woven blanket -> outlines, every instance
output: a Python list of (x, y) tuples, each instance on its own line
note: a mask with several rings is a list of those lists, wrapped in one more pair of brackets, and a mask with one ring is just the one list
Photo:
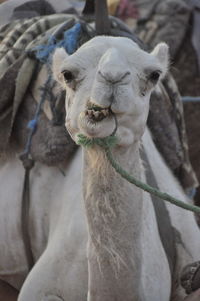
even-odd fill
[[(1, 90), (0, 99), (0, 152), (9, 150), (11, 144), (13, 148), (12, 138), (13, 128), (20, 106), (27, 94), (29, 88), (37, 78), (42, 65), (35, 57), (35, 52), (31, 51), (38, 45), (40, 45), (48, 41), (49, 38), (61, 25), (63, 30), (66, 30), (76, 22), (76, 17), (72, 15), (62, 14), (40, 17), (36, 17), (29, 19), (24, 19), (17, 21), (19, 22), (14, 21), (0, 28), (0, 86)], [(47, 162), (42, 157), (40, 161)], [(40, 101), (37, 98), (35, 105)], [(26, 129), (27, 124), (23, 124), (24, 128)], [(51, 86), (55, 84), (52, 79)], [(48, 121), (45, 126), (49, 128)], [(63, 132), (63, 125), (61, 131), (65, 135), (67, 134)], [(64, 100), (64, 95), (59, 94)], [(40, 97), (41, 91), (39, 92), (38, 98)], [(66, 137), (67, 141), (69, 138), (67, 135)], [(43, 154), (44, 158), (47, 155)], [(39, 142), (36, 140), (35, 144)], [(32, 149), (36, 148), (34, 145)], [(41, 85), (37, 88), (40, 89)]]

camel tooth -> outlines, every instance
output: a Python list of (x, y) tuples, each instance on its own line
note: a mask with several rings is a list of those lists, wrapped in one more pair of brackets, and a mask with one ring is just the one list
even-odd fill
[(108, 109), (103, 109), (102, 112), (104, 115), (105, 116), (107, 116), (109, 114)]
[(95, 117), (98, 118), (100, 113), (99, 111), (95, 111), (94, 114)]
[(191, 273), (194, 273), (196, 271), (196, 267), (191, 267), (190, 269)]
[(88, 115), (90, 116), (94, 115), (92, 113), (92, 110), (88, 110)]

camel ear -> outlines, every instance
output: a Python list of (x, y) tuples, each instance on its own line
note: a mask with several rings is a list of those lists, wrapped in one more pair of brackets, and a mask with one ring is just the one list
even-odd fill
[(151, 55), (155, 56), (158, 60), (162, 72), (162, 76), (163, 78), (166, 74), (168, 70), (169, 64), (169, 48), (167, 44), (165, 43), (159, 43), (154, 49), (151, 53)]
[(64, 81), (63, 76), (61, 72), (64, 60), (68, 57), (68, 55), (65, 50), (64, 48), (57, 48), (54, 53), (53, 55), (52, 62), (52, 70), (54, 79), (59, 82), (63, 87), (64, 85)]

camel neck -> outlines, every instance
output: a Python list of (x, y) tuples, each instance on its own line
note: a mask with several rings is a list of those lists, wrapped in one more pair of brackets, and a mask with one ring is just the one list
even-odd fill
[[(90, 301), (95, 301), (102, 300), (106, 301), (123, 300), (131, 301), (139, 299), (134, 299), (134, 295), (138, 295), (140, 272), (139, 268), (140, 254), (139, 250), (140, 238), (140, 220), (142, 207), (143, 203), (141, 190), (130, 184), (119, 176), (110, 165), (103, 150), (97, 147), (89, 150), (84, 150), (83, 188), (85, 207), (88, 225), (89, 237), (88, 259), (89, 269), (89, 273)], [(113, 151), (115, 158), (123, 167), (134, 175), (140, 178), (141, 168), (139, 154), (139, 147), (136, 148), (130, 147), (126, 149), (119, 148)], [(135, 283), (133, 290), (133, 282)]]

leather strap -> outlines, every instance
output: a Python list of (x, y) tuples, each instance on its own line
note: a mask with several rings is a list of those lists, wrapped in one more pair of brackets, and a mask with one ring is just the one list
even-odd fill
[[(164, 201), (160, 201), (157, 196), (151, 195), (151, 197), (155, 212), (158, 228), (159, 233), (161, 241), (167, 257), (171, 274), (171, 277), (173, 274), (176, 261), (175, 235), (174, 231), (168, 211)], [(147, 156), (144, 151), (143, 152), (142, 150), (141, 155), (146, 165), (146, 175), (147, 183), (152, 186), (158, 189), (158, 186)]]
[(107, 1), (105, 0), (86, 0), (86, 1), (82, 14), (85, 16), (94, 16), (95, 14), (96, 33), (96, 35), (106, 35), (110, 34), (110, 21), (108, 15)]
[(29, 228), (29, 221), (30, 201), (30, 171), (34, 165), (34, 161), (30, 158), (27, 158), (27, 154), (22, 154), (20, 157), (24, 166), (25, 170), (24, 180), (23, 187), (22, 197), (21, 218), (21, 225), (22, 237), (24, 244), (27, 261), (29, 271), (31, 270), (34, 264), (34, 259), (32, 251), (31, 242), (31, 240)]
[(108, 13), (107, 2), (106, 0), (96, 0), (95, 5), (95, 16), (96, 30), (96, 34), (99, 35), (105, 35), (110, 33), (110, 21), (108, 17)]

